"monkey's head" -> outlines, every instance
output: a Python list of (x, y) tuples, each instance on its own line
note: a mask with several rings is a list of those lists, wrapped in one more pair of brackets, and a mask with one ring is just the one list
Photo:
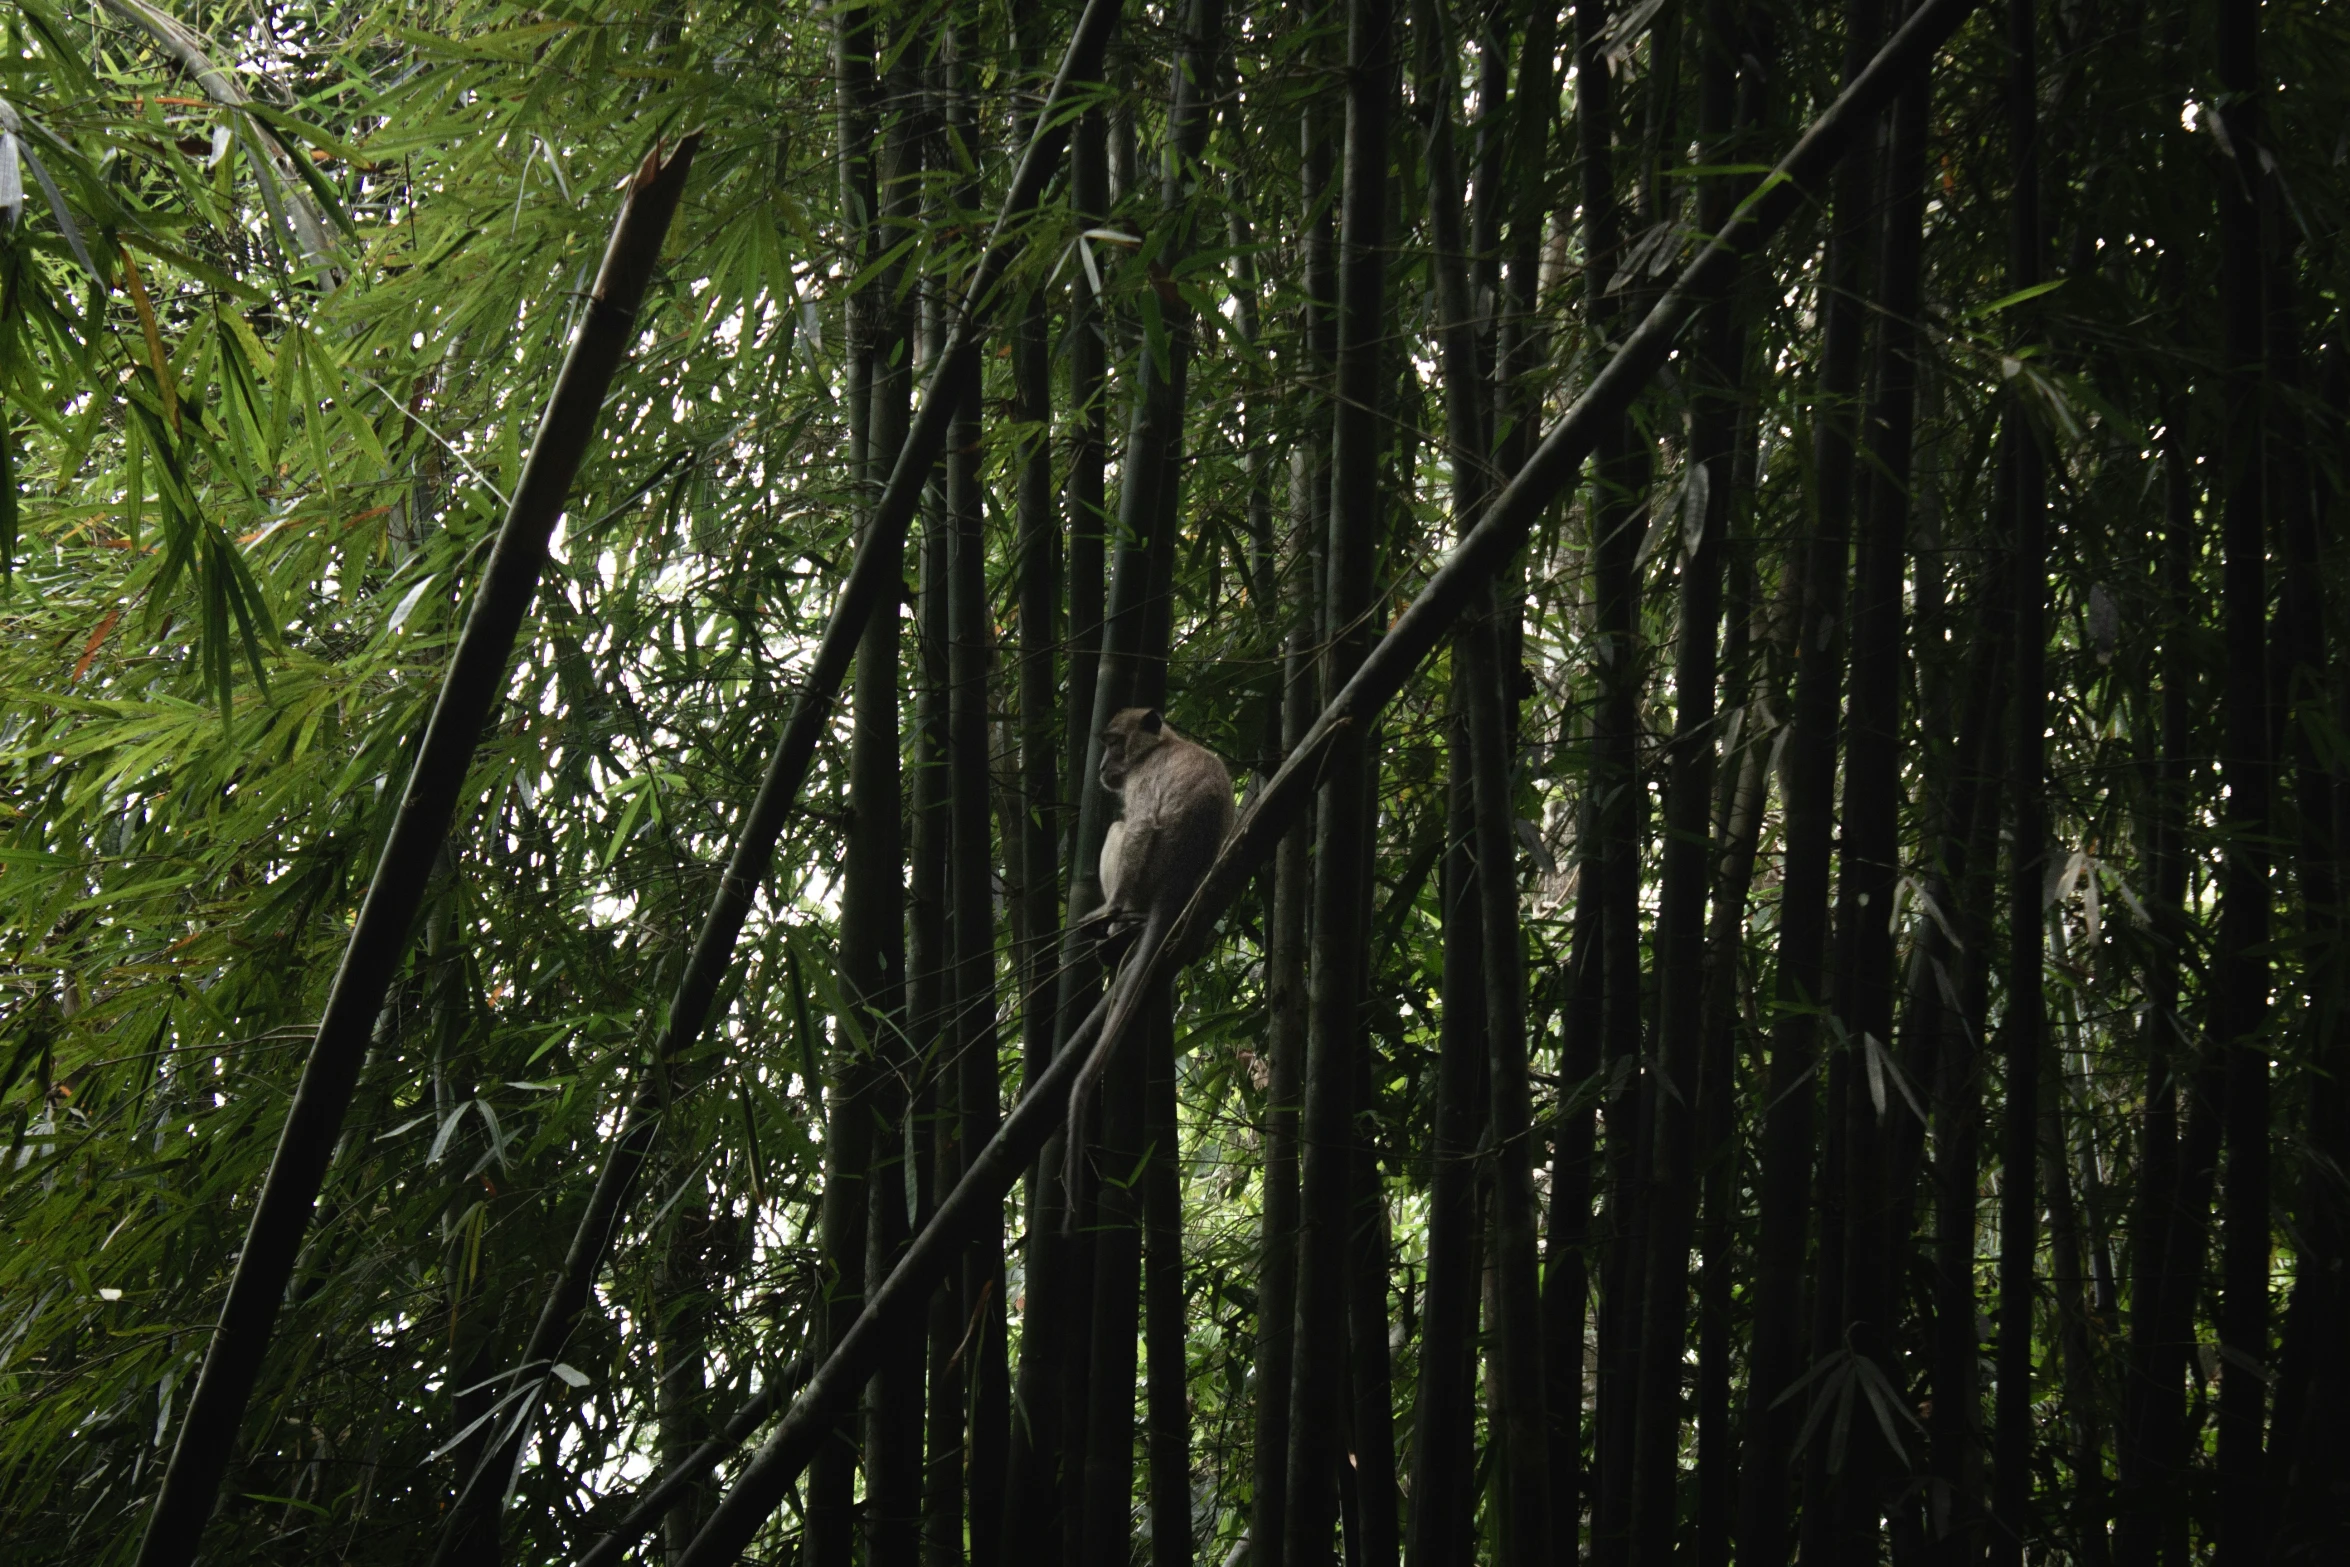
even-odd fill
[(1099, 777), (1103, 787), (1113, 793), (1122, 792), (1129, 772), (1162, 743), (1169, 733), (1159, 711), (1154, 708), (1127, 708), (1113, 715), (1102, 732), (1103, 751)]

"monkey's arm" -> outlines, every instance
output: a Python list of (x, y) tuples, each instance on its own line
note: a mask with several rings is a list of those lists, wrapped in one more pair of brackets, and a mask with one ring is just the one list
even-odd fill
[(1088, 918), (1099, 919), (1112, 915), (1120, 905), (1128, 859), (1127, 824), (1121, 817), (1110, 824), (1099, 854), (1097, 879), (1102, 901)]
[(1086, 924), (1117, 931), (1137, 925), (1152, 913), (1164, 877), (1162, 865), (1168, 838), (1160, 824), (1147, 814), (1136, 814), (1129, 800), (1129, 813), (1112, 824), (1100, 857), (1099, 879), (1103, 894), (1103, 902), (1087, 919)]
[(1127, 897), (1133, 883), (1136, 862), (1127, 821), (1122, 818), (1111, 822), (1098, 857), (1097, 882), (1101, 899), (1090, 911), (1074, 918), (1075, 930), (1092, 940), (1101, 941), (1129, 921)]

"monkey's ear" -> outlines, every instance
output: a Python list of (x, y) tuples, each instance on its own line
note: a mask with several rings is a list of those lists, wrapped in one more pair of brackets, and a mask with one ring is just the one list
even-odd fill
[(1159, 711), (1154, 708), (1145, 712), (1140, 721), (1140, 726), (1144, 732), (1155, 735), (1161, 733), (1163, 726), (1163, 719)]

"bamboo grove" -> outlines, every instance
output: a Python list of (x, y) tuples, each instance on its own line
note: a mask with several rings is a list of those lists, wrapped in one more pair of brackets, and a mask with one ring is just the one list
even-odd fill
[[(1161, 1566), (2327, 1561), (2341, 1549), (2350, 1198), (2339, 835), (2350, 818), (2342, 511), (2350, 402), (2342, 242), (2350, 28), (2338, 1), (1422, 0), (403, 4), (18, 0), (0, 35), (0, 1543), (8, 1560)], [(1242, 827), (1170, 944), (1126, 956), (1174, 998), (1133, 1012), (1087, 926), (1115, 800), (1094, 782), (1108, 714), (1153, 705), (1243, 778)], [(1069, 1122), (1069, 1081), (1100, 1038), (1108, 1070)]]

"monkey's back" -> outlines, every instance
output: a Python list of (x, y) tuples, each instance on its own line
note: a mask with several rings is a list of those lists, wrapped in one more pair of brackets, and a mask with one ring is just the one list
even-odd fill
[(1128, 887), (1155, 905), (1164, 895), (1187, 901), (1229, 834), (1234, 820), (1231, 775), (1219, 757), (1205, 748), (1179, 737), (1172, 737), (1160, 746), (1156, 764), (1129, 780), (1125, 801), (1128, 855), (1140, 852), (1140, 861), (1120, 880)]

